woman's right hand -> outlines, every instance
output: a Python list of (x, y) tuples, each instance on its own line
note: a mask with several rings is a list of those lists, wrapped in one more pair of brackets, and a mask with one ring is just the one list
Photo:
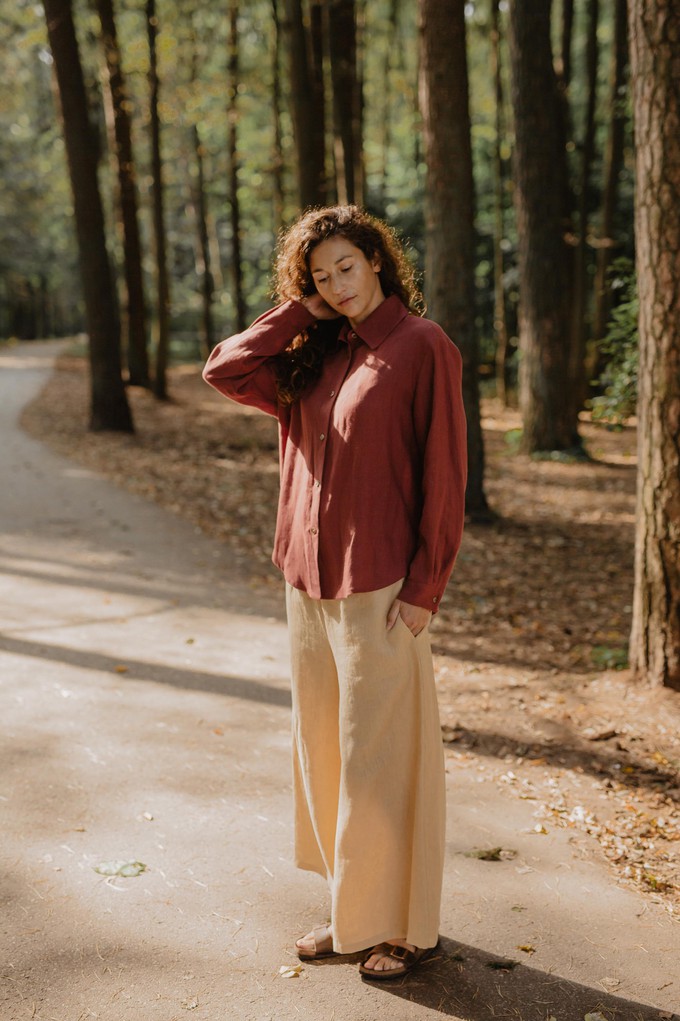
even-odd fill
[(303, 297), (299, 300), (315, 318), (322, 320), (328, 320), (340, 318), (340, 314), (327, 303), (318, 293)]

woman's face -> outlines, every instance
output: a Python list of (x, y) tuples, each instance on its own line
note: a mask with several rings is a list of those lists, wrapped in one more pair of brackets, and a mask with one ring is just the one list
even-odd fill
[(322, 242), (315, 247), (310, 256), (310, 271), (318, 293), (332, 309), (347, 317), (352, 325), (360, 323), (370, 315), (385, 298), (379, 279), (380, 261), (376, 255), (370, 262), (361, 250), (346, 239), (338, 236)]

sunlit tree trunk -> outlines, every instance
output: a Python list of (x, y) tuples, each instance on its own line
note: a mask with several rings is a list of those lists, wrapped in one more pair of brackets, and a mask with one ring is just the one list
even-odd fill
[(636, 172), (635, 217), (637, 279), (640, 303), (640, 353), (638, 415), (638, 494), (636, 524), (635, 582), (630, 657), (633, 675), (680, 691), (680, 77), (677, 68), (680, 33), (680, 0), (629, 0), (632, 85), (635, 126)]
[(130, 384), (146, 387), (150, 386), (147, 340), (146, 306), (144, 292), (141, 244), (139, 226), (135, 165), (133, 153), (129, 95), (122, 67), (122, 55), (119, 47), (112, 0), (96, 0), (98, 14), (101, 26), (101, 37), (107, 72), (116, 167), (119, 185), (119, 196), (123, 238), (124, 272), (126, 292), (126, 353)]
[(474, 198), (470, 130), (464, 0), (419, 0), (420, 42), (420, 95), (427, 169), (426, 204), (426, 253), (425, 284), (429, 312), (459, 347), (463, 358), (463, 394), (468, 424), (469, 470), (465, 509), (472, 520), (486, 520), (490, 516), (484, 490), (484, 452), (480, 418), (478, 375), (478, 356), (474, 309)]
[(570, 268), (573, 256), (564, 239), (564, 200), (567, 173), (562, 112), (553, 65), (550, 38), (550, 2), (537, 4), (532, 0), (511, 0), (509, 21), (512, 90), (515, 130), (515, 197), (519, 243), (520, 300), (519, 304), (520, 384), (520, 404), (523, 420), (523, 446), (527, 452), (573, 449), (579, 443), (574, 404), (569, 389)]
[(134, 428), (121, 374), (120, 328), (114, 284), (106, 246), (104, 217), (97, 175), (97, 142), (89, 121), (87, 100), (70, 0), (45, 0), (44, 7), (61, 103), (66, 151), (73, 194), (76, 230), (88, 330), (91, 377), (91, 429), (130, 432)]
[(150, 61), (149, 74), (150, 97), (151, 160), (153, 187), (153, 220), (156, 262), (157, 326), (156, 361), (153, 389), (156, 396), (164, 400), (167, 396), (167, 371), (169, 352), (170, 303), (169, 278), (167, 267), (167, 250), (164, 211), (163, 167), (161, 153), (159, 102), (159, 81), (157, 65), (157, 47), (158, 21), (156, 13), (156, 0), (146, 0), (146, 20)]

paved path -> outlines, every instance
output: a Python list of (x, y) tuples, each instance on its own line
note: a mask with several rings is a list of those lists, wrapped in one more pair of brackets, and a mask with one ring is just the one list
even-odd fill
[[(507, 798), (476, 761), (449, 760), (449, 835), (441, 955), (408, 981), (376, 988), (360, 982), (353, 958), (305, 967), (299, 978), (279, 978), (279, 967), (293, 963), (292, 938), (327, 915), (324, 883), (293, 870), (289, 772), (289, 696), (281, 596), (256, 593), (235, 575), (228, 551), (177, 518), (118, 489), (93, 473), (54, 456), (19, 430), (16, 416), (47, 378), (56, 346), (35, 344), (0, 349), (0, 893), (0, 1020), (5, 1021), (172, 1021), (188, 1017), (201, 1021), (361, 1021), (451, 1018), (466, 1021), (581, 1021), (589, 1010), (619, 1021), (650, 1021), (680, 1008), (680, 928), (659, 906), (616, 886), (596, 850), (562, 829), (537, 837), (532, 803)], [(93, 871), (102, 862), (140, 860), (148, 869), (136, 878), (107, 878)], [(517, 859), (493, 864), (463, 856), (467, 849), (497, 845), (518, 849)], [(511, 970), (497, 968), (507, 958), (522, 962)], [(530, 957), (516, 948), (523, 943), (537, 948)]]

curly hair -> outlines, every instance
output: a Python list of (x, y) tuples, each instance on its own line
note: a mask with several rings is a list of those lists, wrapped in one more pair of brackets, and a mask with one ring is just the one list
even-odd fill
[[(315, 293), (316, 289), (309, 266), (311, 253), (320, 243), (334, 237), (342, 237), (361, 250), (369, 261), (378, 256), (381, 266), (378, 276), (385, 297), (395, 294), (413, 314), (424, 315), (424, 302), (415, 281), (415, 273), (395, 232), (386, 224), (355, 205), (339, 205), (308, 210), (280, 236), (275, 267), (275, 297), (279, 300), (299, 300)], [(319, 320), (315, 325), (299, 334), (274, 363), (278, 397), (281, 404), (289, 406), (298, 400), (306, 388), (320, 376), (325, 357), (337, 347), (341, 320)]]

